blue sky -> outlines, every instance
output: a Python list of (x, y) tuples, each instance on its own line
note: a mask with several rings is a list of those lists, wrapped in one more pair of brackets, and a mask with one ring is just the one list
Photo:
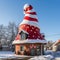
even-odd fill
[(28, 3), (32, 5), (37, 13), (38, 18), (41, 32), (44, 33), (45, 33), (46, 39), (47, 40), (51, 40), (55, 41), (59, 39), (60, 39), (60, 26), (59, 28), (60, 24), (60, 0), (0, 0), (0, 24), (7, 25), (8, 25), (9, 21), (11, 22), (15, 22), (17, 25), (22, 21), (24, 16), (23, 12), (23, 8), (24, 4)]

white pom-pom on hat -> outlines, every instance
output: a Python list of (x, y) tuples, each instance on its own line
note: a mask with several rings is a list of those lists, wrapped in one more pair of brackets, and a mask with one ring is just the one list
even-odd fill
[(31, 5), (29, 4), (25, 4), (24, 6), (24, 10)]
[(25, 13), (33, 9), (33, 7), (29, 4), (25, 4), (24, 7), (24, 14), (27, 14)]

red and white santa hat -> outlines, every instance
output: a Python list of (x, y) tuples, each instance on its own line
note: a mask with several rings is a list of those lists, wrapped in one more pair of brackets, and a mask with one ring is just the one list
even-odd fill
[(39, 28), (38, 21), (38, 19), (36, 15), (36, 12), (34, 11), (32, 6), (28, 4), (25, 4), (24, 7), (24, 13), (25, 15), (23, 20), (20, 24), (20, 25), (25, 24), (31, 25), (35, 26)]
[(24, 7), (24, 11), (25, 15), (23, 21), (20, 23), (19, 28), (19, 34), (22, 30), (23, 31), (28, 34), (29, 34), (28, 37), (28, 39), (43, 39), (43, 37), (41, 37), (40, 30), (38, 23), (38, 18), (37, 20), (36, 12), (34, 11), (32, 6), (28, 4), (25, 4)]

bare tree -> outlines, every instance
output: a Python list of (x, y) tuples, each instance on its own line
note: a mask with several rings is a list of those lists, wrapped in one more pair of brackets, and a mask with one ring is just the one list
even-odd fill
[(0, 40), (4, 38), (5, 36), (5, 27), (2, 25), (0, 25)]
[[(0, 25), (0, 42), (1, 40), (4, 40), (4, 44), (7, 44), (10, 45), (11, 44), (12, 45), (12, 42), (15, 39), (15, 37), (18, 31), (17, 25), (14, 22), (9, 22), (8, 26)], [(8, 42), (7, 41), (8, 41)], [(6, 42), (7, 42), (7, 43)]]
[(7, 29), (8, 31), (8, 38), (10, 41), (10, 43), (14, 40), (17, 33), (18, 29), (15, 23), (12, 23), (10, 21)]

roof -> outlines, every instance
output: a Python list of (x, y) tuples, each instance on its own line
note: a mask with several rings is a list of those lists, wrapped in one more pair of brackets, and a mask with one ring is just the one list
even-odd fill
[(28, 39), (24, 40), (14, 40), (12, 44), (19, 44), (30, 43), (47, 43), (47, 41), (46, 40), (42, 40), (36, 39), (38, 40), (34, 39)]
[(53, 45), (58, 45), (56, 44), (60, 43), (60, 39), (56, 41)]

